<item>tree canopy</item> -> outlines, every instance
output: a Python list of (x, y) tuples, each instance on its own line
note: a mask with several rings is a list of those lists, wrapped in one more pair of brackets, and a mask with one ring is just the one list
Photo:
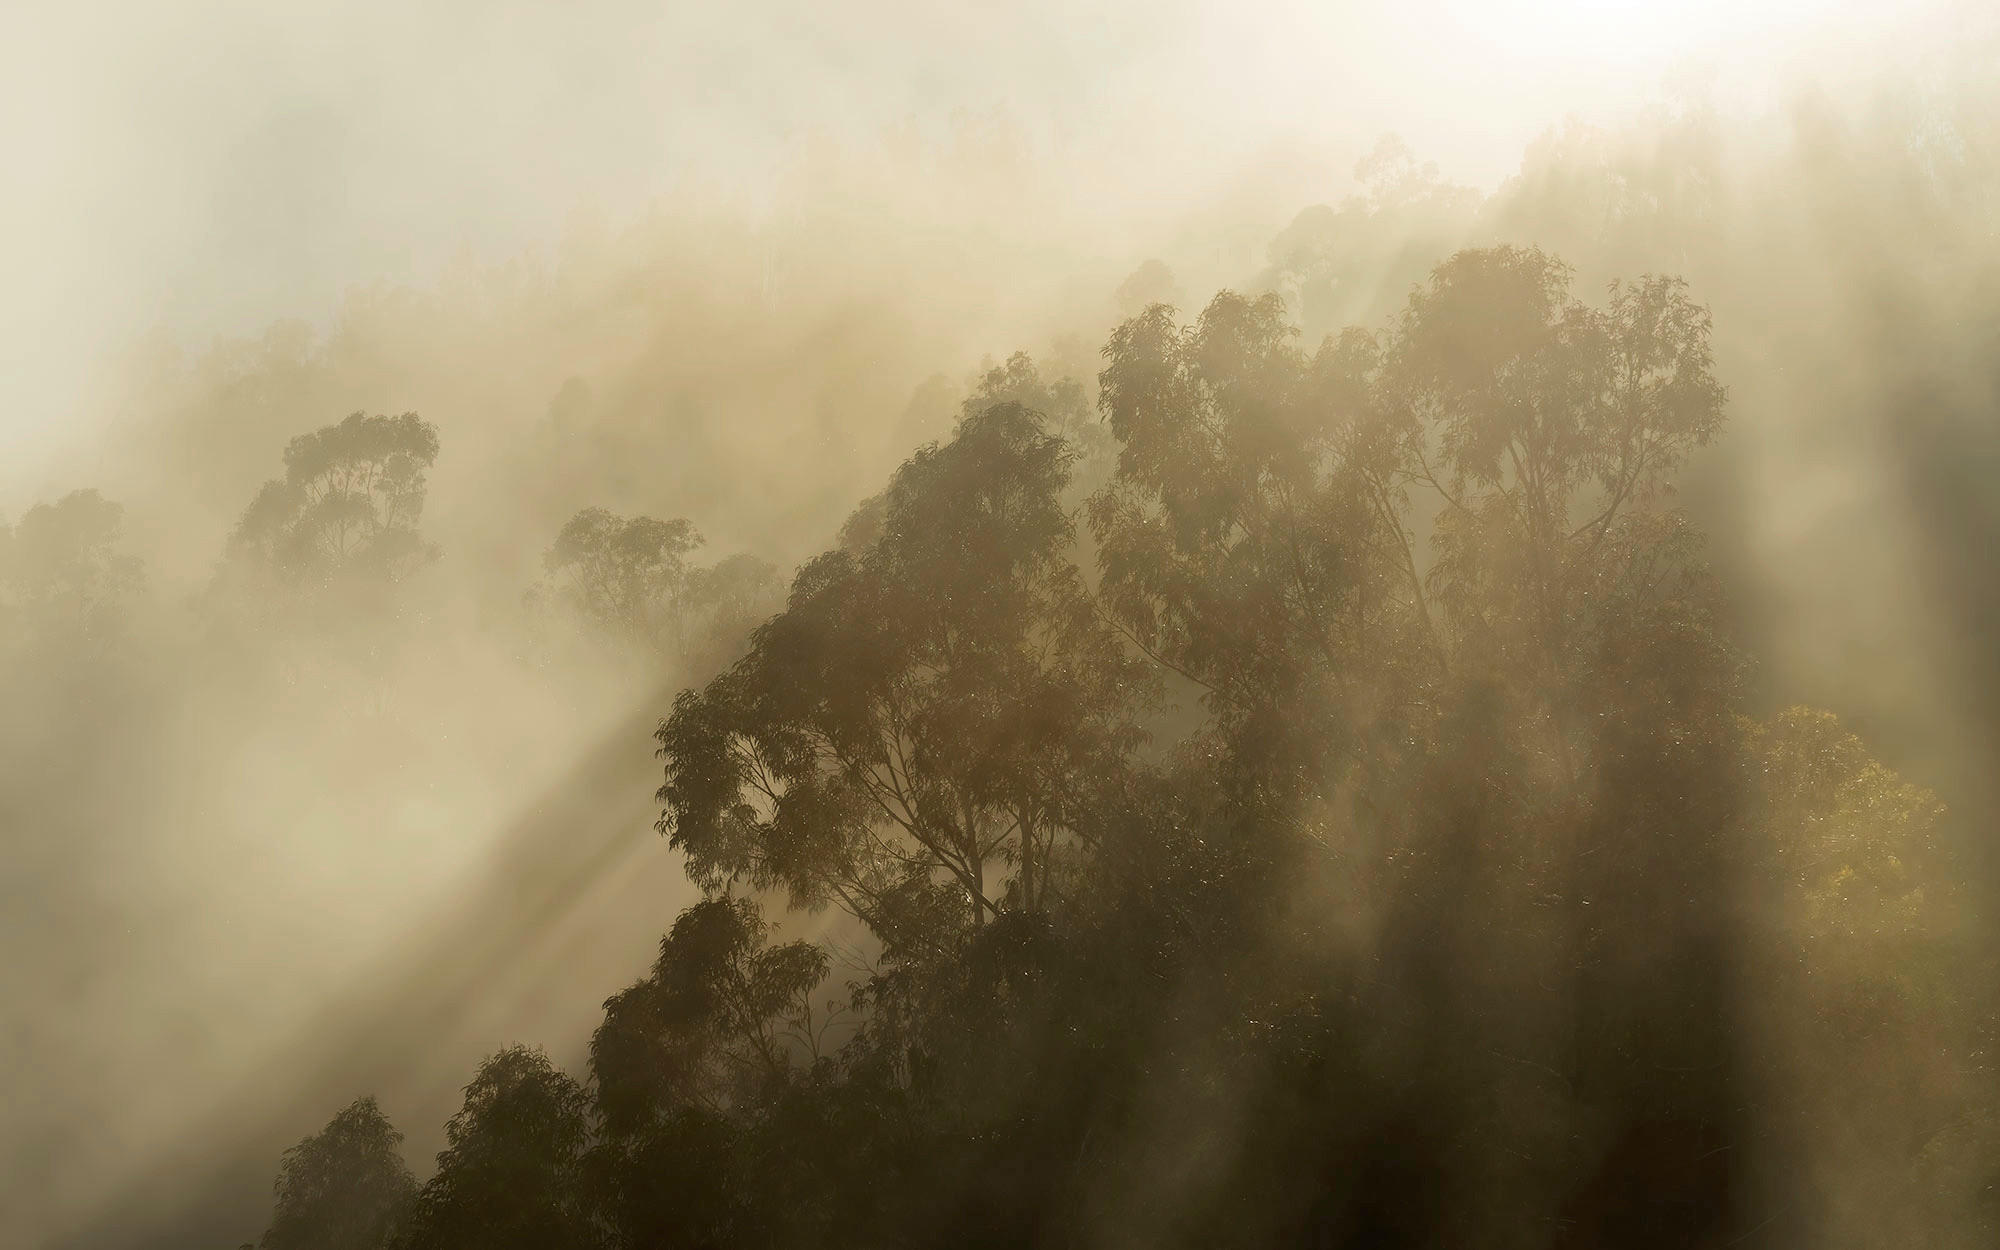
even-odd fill
[(345, 582), (394, 582), (436, 556), (418, 532), (427, 490), (427, 474), (440, 451), (436, 428), (410, 411), (393, 417), (355, 412), (339, 422), (293, 438), (284, 450), (284, 477), (267, 482), (244, 512), (230, 541), (235, 556), (285, 581), (322, 586)]
[[(1988, 1006), (1963, 990), (1967, 906), (1940, 838), (1937, 797), (1893, 774), (1828, 713), (1756, 706), (1695, 526), (1674, 504), (1673, 476), (1722, 426), (1709, 314), (1679, 279), (1646, 275), (1581, 298), (1568, 265), (1533, 247), (1462, 250), (1434, 268), (1387, 324), (1343, 329), (1306, 348), (1281, 296), (1220, 292), (1188, 325), (1158, 302), (1123, 320), (1104, 345), (1092, 433), (1082, 384), (1050, 381), (1023, 355), (982, 377), (950, 438), (919, 448), (792, 583), (726, 668), (677, 696), (658, 728), (660, 828), (702, 897), (674, 920), (647, 975), (606, 1002), (582, 1085), (524, 1048), (482, 1066), (396, 1246), (1718, 1246), (1762, 1243), (1785, 1217), (1760, 1171), (1790, 1150), (1820, 1160), (1813, 1184), (1866, 1175), (1878, 1187), (1866, 1236), (1890, 1244), (1897, 1219), (1975, 1244), (1994, 1229)], [(696, 598), (747, 624), (770, 574), (752, 563), (689, 569), (692, 527), (588, 509), (564, 527), (548, 560), (588, 615), (638, 633)], [(1381, 195), (1452, 196), (1386, 153)], [(280, 1205), (325, 1151), (335, 1126), (285, 1157)]]
[(386, 1245), (396, 1235), (417, 1187), (399, 1152), (404, 1136), (391, 1125), (373, 1098), (361, 1098), (337, 1114), (322, 1131), (301, 1141), (283, 1155), (275, 1185), (276, 1207), (261, 1243), (263, 1250), (369, 1250)]

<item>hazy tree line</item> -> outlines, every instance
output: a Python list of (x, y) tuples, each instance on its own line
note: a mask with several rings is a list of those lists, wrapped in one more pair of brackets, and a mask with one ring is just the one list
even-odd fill
[[(659, 724), (661, 829), (703, 897), (671, 921), (650, 974), (609, 1000), (580, 1074), (514, 1046), (478, 1068), (427, 1180), (414, 1177), (391, 1122), (365, 1097), (283, 1156), (264, 1248), (1104, 1245), (1503, 1245), (1986, 1244), (1997, 1228), (1990, 954), (1970, 942), (1972, 909), (1936, 797), (1896, 776), (1827, 712), (1756, 707), (1698, 531), (1673, 498), (1675, 473), (1725, 422), (1707, 309), (1680, 279), (1644, 275), (1594, 291), (1539, 249), (1464, 249), (1430, 270), (1388, 322), (1303, 341), (1284, 296), (1221, 293), (1190, 319), (1156, 302), (1110, 333), (1095, 380), (1048, 379), (1023, 355), (984, 376), (948, 437), (919, 448), (773, 603), (765, 565), (689, 562), (701, 541), (688, 522), (582, 511), (553, 537), (534, 602), (606, 636), (682, 658), (701, 619), (715, 677), (680, 694)], [(379, 587), (421, 561), (423, 474), (439, 445), (420, 418), (359, 417), (297, 440), (230, 545), (262, 575)], [(787, 911), (839, 914), (828, 941), (781, 940)], [(1830, 1227), (1840, 1186), (1866, 1186), (1869, 1227)]]
[[(441, 451), (437, 429), (415, 413), (386, 416), (356, 412), (339, 422), (298, 436), (285, 447), (284, 476), (265, 483), (242, 513), (199, 605), (213, 625), (245, 613), (327, 644), (334, 630), (364, 619), (377, 627), (400, 611), (395, 589), (440, 556), (421, 533), (427, 473)], [(756, 556), (736, 555), (706, 566), (690, 559), (704, 540), (684, 518), (622, 517), (592, 506), (563, 525), (543, 557), (549, 580), (524, 590), (523, 606), (544, 632), (563, 628), (607, 645), (683, 662), (736, 638), (775, 596), (777, 570)], [(119, 635), (146, 586), (142, 563), (124, 550), (124, 508), (87, 488), (29, 509), (12, 528), (0, 528), (0, 605), (10, 645), (48, 647), (58, 657), (103, 648)]]
[[(203, 1004), (184, 952), (211, 936), (225, 945), (260, 925), (256, 907), (287, 907), (288, 890), (269, 888), (268, 865), (307, 858), (313, 876), (361, 863), (372, 879), (357, 893), (389, 907), (421, 886), (414, 860), (457, 850), (448, 830), (422, 845), (380, 849), (396, 827), (394, 778), (422, 774), (428, 787), (454, 785), (440, 763), (492, 768), (495, 758), (459, 733), (430, 753), (412, 745), (438, 736), (437, 689), (411, 681), (469, 638), (438, 583), (458, 553), (442, 551), (424, 523), (432, 469), (452, 448), (422, 416), (356, 413), (290, 439), (262, 487), (236, 498), (237, 518), (193, 587), (160, 576), (135, 554), (147, 543), (123, 507), (96, 490), (73, 491), (0, 520), (0, 699), (13, 713), (0, 728), (0, 823), (14, 839), (0, 890), (0, 928), (25, 954), (0, 977), (0, 992), (19, 1009), (0, 1050), (20, 1071), (45, 1071), (48, 1089), (114, 1091), (136, 1120), (144, 1113), (114, 1049), (135, 1035), (180, 1062), (207, 1053), (210, 1031), (264, 1032), (288, 1010), (282, 987), (225, 1014)], [(595, 510), (545, 532), (546, 579), (517, 586), (518, 606), (467, 665), (529, 718), (543, 713), (520, 695), (586, 679), (650, 688), (665, 670), (722, 664), (781, 593), (773, 568), (747, 553), (709, 558), (686, 520), (637, 517), (597, 532)], [(81, 1178), (60, 1160), (103, 1130), (33, 1090), (11, 1106), (6, 1167), (18, 1184), (78, 1188)], [(385, 925), (330, 907), (315, 942), (270, 943), (243, 959), (333, 967), (360, 962)], [(276, 796), (247, 839), (232, 838), (226, 821)], [(315, 803), (352, 823), (329, 838), (313, 824)], [(617, 568), (617, 599), (576, 569)], [(203, 896), (202, 880), (222, 881), (235, 897)], [(296, 781), (298, 766), (316, 770), (318, 795)], [(462, 698), (464, 668), (439, 679)]]

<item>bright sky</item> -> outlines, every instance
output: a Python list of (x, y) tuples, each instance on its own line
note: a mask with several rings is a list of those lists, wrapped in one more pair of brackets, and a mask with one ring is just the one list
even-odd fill
[(1865, 57), (1917, 7), (1844, 0), (1413, 0), (1376, 4), (1265, 0), (1029, 0), (1002, 8), (892, 0), (833, 6), (796, 0), (737, 5), (591, 0), (556, 7), (517, 0), (371, 0), (309, 7), (248, 0), (29, 1), (0, 7), (0, 274), (0, 514), (59, 446), (78, 446), (104, 361), (123, 343), (160, 326), (194, 345), (284, 316), (323, 317), (350, 284), (422, 280), (456, 255), (503, 256), (552, 239), (581, 205), (620, 219), (685, 179), (757, 189), (793, 143), (812, 131), (863, 139), (903, 120), (934, 128), (955, 110), (1004, 110), (1044, 143), (1111, 221), (1133, 206), (1196, 197), (1254, 154), (1285, 148), (1321, 151), (1341, 170), (1389, 130), (1457, 180), (1490, 185), (1506, 174), (1533, 135), (1571, 114), (1602, 121), (1660, 96), (1662, 84), (1699, 63), (1722, 92), (1752, 96), (1798, 70)]

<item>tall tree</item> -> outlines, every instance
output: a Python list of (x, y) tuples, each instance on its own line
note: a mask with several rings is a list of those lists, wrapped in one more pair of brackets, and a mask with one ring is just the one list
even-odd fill
[(583, 1089), (539, 1051), (515, 1045), (487, 1059), (465, 1091), (464, 1105), (446, 1126), (447, 1147), (439, 1153), (437, 1171), (416, 1195), (406, 1231), (396, 1244), (411, 1250), (555, 1250), (591, 1245), (592, 1229), (579, 1176), (590, 1133), (590, 1103)]
[(1098, 778), (1137, 738), (1130, 715), (1144, 682), (1100, 622), (1067, 551), (1072, 526), (1059, 501), (1072, 453), (1028, 409), (1004, 403), (967, 418), (950, 444), (923, 449), (893, 478), (878, 535), (858, 557), (845, 550), (821, 556), (798, 574), (786, 610), (757, 631), (749, 655), (704, 690), (682, 694), (658, 734), (666, 767), (661, 828), (687, 856), (691, 875), (712, 888), (737, 879), (786, 887), (800, 904), (837, 901), (889, 939), (910, 938), (945, 913), (976, 925), (1005, 906), (1036, 911), (1053, 887), (1052, 861), (1068, 841), (1088, 836), (1084, 814)]
[(405, 1216), (417, 1186), (399, 1151), (404, 1136), (392, 1126), (373, 1098), (360, 1098), (337, 1114), (323, 1130), (284, 1152), (274, 1187), (277, 1205), (261, 1243), (263, 1250), (380, 1250), (389, 1245)]
[[(1719, 425), (1723, 395), (1710, 374), (1707, 315), (1671, 279), (1616, 286), (1602, 308), (1572, 298), (1567, 268), (1532, 248), (1461, 252), (1437, 269), (1386, 335), (1346, 331), (1309, 356), (1295, 348), (1282, 302), (1222, 294), (1187, 329), (1158, 307), (1120, 326), (1107, 347), (1100, 402), (1122, 444), (1116, 477), (1092, 502), (1108, 603), (1136, 644), (1207, 691), (1232, 799), (1277, 866), (1324, 875), (1343, 905), (1385, 916), (1382, 1020), (1411, 1019), (1415, 1129), (1439, 1143), (1479, 1130), (1472, 1109), (1487, 1090), (1521, 1080), (1449, 1041), (1467, 1030), (1487, 1031), (1522, 1071), (1558, 1071), (1570, 1085), (1531, 1095), (1557, 1106), (1583, 1096), (1620, 1123), (1692, 1125), (1654, 1136), (1690, 1158), (1709, 1158), (1728, 1106), (1727, 989), (1718, 960), (1728, 906), (1720, 848), (1737, 815), (1734, 659), (1717, 637), (1689, 530), (1662, 502), (1665, 476)], [(1715, 1085), (1656, 1101), (1655, 1063), (1720, 1074)], [(1523, 1178), (1495, 1174), (1450, 1183), (1524, 1194)], [(1456, 1157), (1504, 1166), (1505, 1154), (1475, 1150)], [(1322, 952), (1339, 927), (1297, 939)]]

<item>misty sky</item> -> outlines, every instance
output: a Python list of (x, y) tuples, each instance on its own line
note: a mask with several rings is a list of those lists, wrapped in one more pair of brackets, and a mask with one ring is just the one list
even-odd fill
[(1377, 136), (1393, 130), (1455, 180), (1489, 187), (1513, 168), (1526, 141), (1567, 115), (1605, 121), (1679, 90), (1703, 90), (1751, 102), (1804, 69), (1826, 76), (1913, 22), (1914, 5), (1876, 6), (1836, 0), (1656, 5), (1633, 0), (1434, 0), (1386, 6), (1275, 0), (1220, 6), (1176, 0), (948, 6), (890, 0), (869, 4), (662, 5), (610, 0), (555, 7), (520, 3), (273, 5), (240, 0), (16, 5), (0, 11), (0, 129), (9, 186), (0, 203), (0, 376), (7, 377), (0, 498), (12, 510), (57, 470), (89, 474), (105, 359), (149, 331), (195, 347), (289, 316), (323, 320), (346, 289), (375, 282), (424, 283), (455, 259), (495, 260), (548, 243), (581, 215), (625, 221), (663, 194), (737, 197), (752, 209), (802, 143), (869, 144), (894, 125), (936, 130), (956, 112), (1005, 115), (1072, 200), (1069, 212), (1123, 225), (1203, 199), (1257, 160), (1295, 169), (1302, 201), (1339, 195), (1340, 176)]

